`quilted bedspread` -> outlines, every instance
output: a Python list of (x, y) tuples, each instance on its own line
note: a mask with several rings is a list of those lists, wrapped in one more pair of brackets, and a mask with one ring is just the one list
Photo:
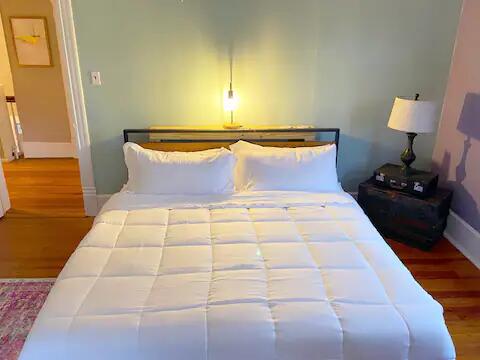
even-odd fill
[(355, 201), (346, 193), (320, 194), (273, 192), (243, 193), (228, 197), (171, 197), (134, 195), (124, 192), (116, 195), (107, 203), (92, 228), (71, 257), (56, 282), (32, 329), (20, 359), (206, 359), (210, 360), (261, 359), (365, 359), (411, 360), (455, 359), (455, 351), (445, 324), (441, 306), (423, 290), (386, 244)]

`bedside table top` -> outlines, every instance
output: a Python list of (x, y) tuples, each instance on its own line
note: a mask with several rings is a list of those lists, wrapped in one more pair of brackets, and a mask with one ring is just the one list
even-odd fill
[(375, 184), (375, 180), (371, 177), (370, 179), (360, 184), (359, 186), (374, 189), (375, 191), (382, 192), (388, 195), (392, 198), (400, 197), (407, 198), (412, 201), (418, 200), (418, 201), (423, 203), (427, 202), (433, 205), (442, 203), (451, 199), (453, 191), (448, 189), (442, 188), (437, 188), (435, 192), (432, 193), (432, 195), (422, 198), (397, 190), (389, 188), (381, 187)]
[(416, 169), (412, 168), (409, 168), (408, 172), (405, 172), (402, 166), (400, 165), (389, 163), (387, 163), (375, 170), (375, 173), (383, 173), (389, 176), (389, 177), (399, 179), (403, 181), (417, 181), (428, 182), (437, 177), (438, 175), (431, 172)]

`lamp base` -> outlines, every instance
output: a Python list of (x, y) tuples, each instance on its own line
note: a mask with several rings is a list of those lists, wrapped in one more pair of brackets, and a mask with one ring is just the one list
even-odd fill
[(238, 123), (232, 122), (227, 122), (229, 123), (224, 123), (223, 126), (224, 129), (230, 129), (230, 130), (234, 129), (238, 129), (242, 127), (242, 125)]
[(405, 164), (402, 166), (402, 170), (406, 173), (410, 172), (411, 167), (409, 166), (415, 161), (416, 157), (416, 156), (413, 150), (413, 144), (414, 138), (418, 135), (415, 133), (409, 132), (407, 133), (408, 139), (408, 144), (406, 148), (404, 150), (401, 155), (401, 161)]

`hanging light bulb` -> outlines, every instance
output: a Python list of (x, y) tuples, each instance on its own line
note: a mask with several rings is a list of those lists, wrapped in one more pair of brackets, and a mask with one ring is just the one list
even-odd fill
[(224, 109), (225, 111), (229, 111), (231, 112), (237, 110), (238, 106), (238, 98), (234, 92), (232, 86), (231, 82), (230, 84), (230, 89), (225, 93), (224, 100)]
[(241, 125), (234, 122), (234, 112), (238, 107), (239, 100), (233, 90), (233, 70), (232, 61), (230, 61), (230, 84), (229, 89), (224, 95), (224, 110), (230, 112), (230, 123), (224, 123), (223, 127), (226, 129), (237, 129), (241, 127)]

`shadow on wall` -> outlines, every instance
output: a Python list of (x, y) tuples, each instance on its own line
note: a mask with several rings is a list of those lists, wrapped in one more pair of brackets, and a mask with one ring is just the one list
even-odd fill
[(467, 174), (467, 164), (468, 156), (472, 143), (472, 138), (480, 141), (480, 94), (472, 93), (467, 93), (464, 102), (462, 110), (457, 127), (458, 131), (466, 136), (463, 145), (463, 152), (460, 160), (455, 169), (455, 179), (450, 180), (448, 174), (451, 167), (451, 153), (445, 150), (441, 163), (437, 169), (441, 174), (445, 174), (446, 178), (444, 181), (445, 186), (454, 190), (454, 205), (457, 204), (456, 211), (464, 218), (468, 220), (471, 225), (477, 229), (480, 229), (480, 213), (479, 206), (473, 196), (464, 184)]
[[(357, 192), (359, 184), (367, 179), (372, 175), (374, 167), (372, 167), (368, 157), (364, 154), (368, 153), (371, 147), (371, 143), (364, 139), (350, 135), (345, 134), (341, 134), (339, 147), (338, 170), (339, 180), (341, 181), (342, 187), (346, 191)], [(352, 156), (352, 154), (357, 154), (356, 156)], [(348, 147), (344, 145), (348, 143)]]
[[(115, 192), (122, 188), (122, 186), (128, 181), (128, 175), (124, 160), (124, 154), (122, 149), (123, 143), (123, 135), (119, 135), (114, 137), (106, 137), (96, 142), (91, 144), (92, 150), (100, 161), (93, 162), (94, 170), (96, 175), (95, 179), (96, 183), (105, 183), (114, 185)], [(106, 163), (110, 164), (111, 168), (107, 171), (101, 171), (104, 170), (97, 164), (104, 164)], [(116, 151), (111, 151), (111, 149), (116, 149)]]

